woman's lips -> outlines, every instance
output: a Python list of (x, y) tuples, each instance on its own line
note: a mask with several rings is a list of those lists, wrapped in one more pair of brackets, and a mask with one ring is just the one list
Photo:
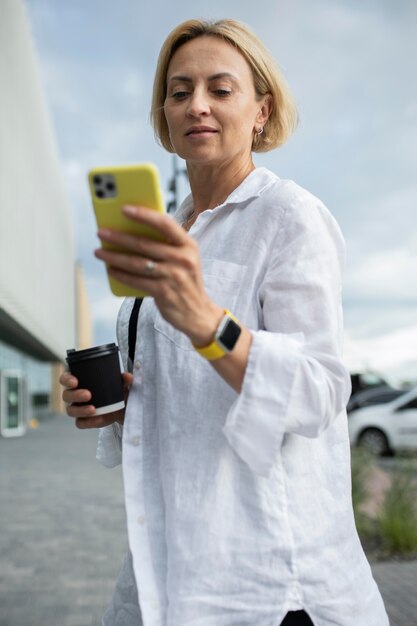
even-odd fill
[(195, 127), (197, 128), (192, 128), (186, 132), (186, 136), (205, 136), (217, 133), (217, 130), (212, 128), (206, 127)]

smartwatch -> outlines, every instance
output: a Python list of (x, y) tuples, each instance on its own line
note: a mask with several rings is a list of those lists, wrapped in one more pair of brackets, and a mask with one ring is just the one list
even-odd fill
[(194, 346), (195, 350), (202, 356), (211, 361), (216, 360), (222, 357), (233, 350), (242, 330), (236, 318), (232, 315), (230, 311), (225, 310), (224, 315), (216, 331), (214, 339), (208, 346), (202, 347)]

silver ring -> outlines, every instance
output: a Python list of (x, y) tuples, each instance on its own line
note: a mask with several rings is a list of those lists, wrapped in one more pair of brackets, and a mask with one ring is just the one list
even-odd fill
[(146, 271), (150, 274), (154, 271), (156, 267), (156, 263), (152, 260), (147, 260), (145, 266)]

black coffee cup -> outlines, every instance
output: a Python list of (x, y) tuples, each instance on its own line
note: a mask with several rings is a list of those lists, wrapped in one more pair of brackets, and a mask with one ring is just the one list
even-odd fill
[(75, 349), (67, 350), (67, 361), (70, 372), (77, 378), (79, 383), (78, 387), (89, 390), (93, 396), (89, 402), (77, 403), (78, 407), (93, 404), (96, 408), (95, 416), (119, 410), (125, 407), (123, 387), (119, 356), (119, 349), (116, 344), (112, 343), (77, 351)]

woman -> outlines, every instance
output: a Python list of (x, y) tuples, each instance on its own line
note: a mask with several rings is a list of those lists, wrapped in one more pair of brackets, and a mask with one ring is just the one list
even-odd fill
[[(94, 417), (94, 407), (68, 407), (68, 414), (76, 418), (78, 427), (110, 426), (100, 432), (98, 456), (108, 466), (120, 461), (118, 422), (123, 422), (123, 464), (130, 550), (144, 625), (261, 626), (314, 624), (318, 626), (382, 626), (388, 623), (384, 606), (356, 534), (350, 496), (350, 455), (345, 408), (351, 387), (341, 360), (341, 271), (345, 248), (337, 224), (319, 200), (291, 181), (283, 181), (264, 168), (255, 169), (251, 152), (271, 150), (284, 142), (295, 127), (297, 113), (288, 89), (262, 44), (244, 25), (228, 19), (212, 23), (193, 19), (176, 27), (161, 50), (154, 86), (152, 118), (157, 138), (165, 148), (186, 160), (191, 192), (173, 219), (139, 207), (124, 207), (128, 218), (155, 227), (165, 236), (165, 244), (101, 229), (101, 240), (126, 247), (127, 254), (98, 250), (95, 255), (106, 263), (112, 276), (151, 295), (141, 302), (134, 351), (134, 372), (126, 413)], [(118, 320), (119, 344), (127, 366), (129, 325), (132, 339), (132, 298), (123, 303)], [(91, 399), (88, 390), (73, 390), (78, 382), (66, 374), (64, 398), (69, 403)], [(120, 614), (117, 623), (139, 623)], [(126, 602), (126, 615), (135, 608)]]

